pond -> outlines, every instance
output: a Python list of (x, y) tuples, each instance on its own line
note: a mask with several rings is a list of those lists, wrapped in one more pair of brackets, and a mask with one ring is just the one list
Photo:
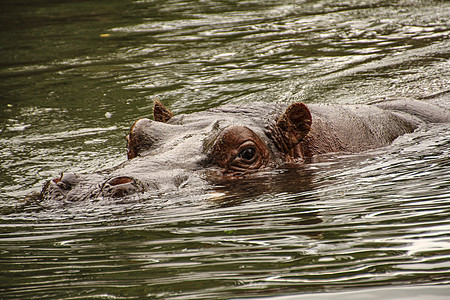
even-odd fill
[(270, 297), (274, 299), (361, 299), (409, 299), (413, 297), (444, 299), (450, 290), (450, 124), (428, 125), (397, 139), (391, 146), (355, 155), (331, 154), (295, 170), (283, 169), (253, 180), (211, 187), (196, 193), (166, 193), (132, 202), (88, 201), (60, 207), (42, 207), (26, 200), (30, 194), (39, 192), (46, 181), (64, 172), (88, 173), (115, 166), (126, 160), (125, 137), (136, 118), (150, 116), (154, 99), (161, 99), (174, 113), (190, 113), (230, 103), (289, 102), (354, 104), (399, 97), (438, 101), (450, 107), (450, 2), (407, 0), (396, 1), (268, 0), (264, 1), (100, 0), (3, 0), (0, 12), (0, 275), (0, 298), (7, 299), (229, 299)]

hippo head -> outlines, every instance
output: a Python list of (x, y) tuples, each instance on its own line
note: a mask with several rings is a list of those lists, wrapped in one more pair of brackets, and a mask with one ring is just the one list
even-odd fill
[(112, 169), (92, 174), (78, 175), (67, 173), (46, 183), (40, 198), (67, 201), (77, 201), (89, 198), (110, 197), (122, 197), (150, 192), (171, 190), (193, 185), (204, 185), (206, 180), (210, 182), (228, 180), (249, 176), (257, 171), (303, 161), (305, 154), (300, 145), (311, 129), (311, 115), (308, 108), (303, 103), (285, 104), (252, 104), (246, 107), (230, 105), (190, 114), (175, 115), (162, 105), (160, 101), (155, 101), (153, 120), (142, 118), (134, 123), (127, 138), (127, 149), (128, 161)]

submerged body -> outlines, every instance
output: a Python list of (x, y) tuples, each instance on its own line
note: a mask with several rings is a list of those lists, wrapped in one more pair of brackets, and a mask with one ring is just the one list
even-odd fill
[(260, 170), (304, 163), (308, 161), (316, 155), (332, 152), (354, 153), (388, 145), (395, 139), (403, 134), (412, 132), (422, 124), (427, 123), (450, 122), (450, 112), (443, 108), (420, 101), (406, 100), (396, 100), (363, 105), (334, 105), (294, 103), (290, 105), (279, 103), (272, 104), (262, 103), (245, 106), (228, 105), (188, 115), (184, 114), (175, 116), (158, 101), (154, 104), (154, 120), (143, 118), (134, 123), (127, 138), (128, 161), (115, 168), (92, 174), (77, 175), (69, 173), (48, 182), (42, 190), (41, 200), (53, 200), (64, 203), (102, 197), (121, 197), (151, 191), (164, 191), (170, 189), (178, 189), (191, 185), (201, 184), (206, 180), (210, 181), (241, 177)]

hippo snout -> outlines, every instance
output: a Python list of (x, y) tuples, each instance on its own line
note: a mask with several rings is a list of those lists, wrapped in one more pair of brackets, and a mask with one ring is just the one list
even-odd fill
[(46, 183), (41, 193), (40, 198), (43, 199), (51, 199), (59, 201), (63, 200), (71, 202), (81, 201), (85, 199), (106, 198), (115, 198), (145, 192), (145, 185), (137, 179), (127, 176), (119, 176), (107, 179), (103, 178), (98, 175), (78, 175), (71, 173), (64, 173), (59, 177), (51, 180)]

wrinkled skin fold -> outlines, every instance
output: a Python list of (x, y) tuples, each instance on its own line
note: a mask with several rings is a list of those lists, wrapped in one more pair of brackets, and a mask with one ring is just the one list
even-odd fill
[(363, 105), (336, 105), (292, 103), (255, 103), (245, 106), (228, 105), (192, 114), (175, 115), (160, 102), (155, 100), (153, 120), (146, 118), (139, 119), (132, 126), (127, 139), (127, 149), (128, 161), (113, 169), (91, 174), (78, 174), (66, 173), (46, 183), (40, 195), (41, 201), (49, 200), (64, 203), (100, 198), (121, 198), (144, 193), (181, 189), (188, 186), (201, 185), (208, 181), (219, 181), (243, 178), (262, 170), (298, 165), (310, 161), (314, 156), (331, 152), (341, 152), (354, 153), (388, 145), (396, 138), (406, 133), (411, 133), (424, 123), (450, 122), (450, 113), (447, 109), (421, 101), (411, 100), (392, 100)]

